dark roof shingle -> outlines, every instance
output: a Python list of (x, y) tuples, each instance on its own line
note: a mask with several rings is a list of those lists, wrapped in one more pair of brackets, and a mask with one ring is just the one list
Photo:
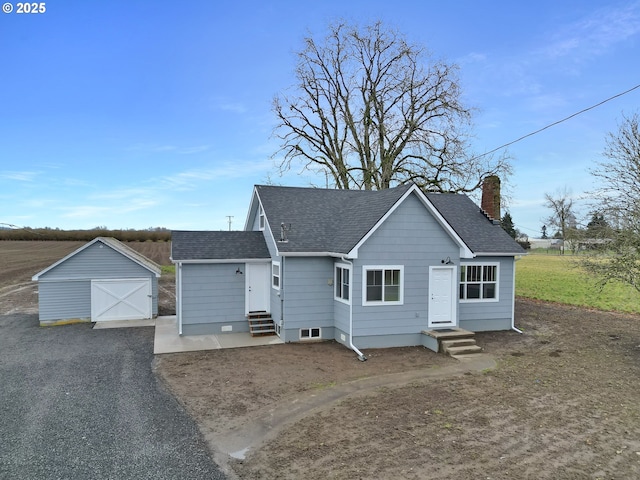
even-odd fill
[(465, 195), (458, 194), (426, 193), (428, 199), (451, 226), (458, 235), (474, 253), (515, 254), (522, 254), (526, 252), (499, 224), (494, 224), (470, 198)]
[(323, 252), (348, 253), (376, 224), (407, 191), (412, 186), (406, 185), (379, 191), (323, 189), (317, 188), (282, 187), (258, 185), (256, 189), (266, 214), (273, 237), (277, 242), (281, 236), (281, 224), (286, 225), (286, 242), (278, 242), (278, 249), (282, 252)]
[[(256, 191), (265, 212), (271, 232), (280, 253), (328, 253), (345, 254), (350, 252), (358, 243), (413, 186), (405, 185), (380, 191), (348, 190), (271, 186), (257, 185)], [(424, 195), (472, 252), (486, 254), (515, 255), (525, 252), (499, 225), (494, 224), (468, 196), (459, 194), (440, 194), (430, 193)], [(172, 231), (172, 259), (178, 261), (182, 260), (237, 259), (269, 259), (270, 255), (262, 231)], [(281, 224), (285, 225), (285, 241), (281, 241)]]
[(270, 255), (262, 232), (258, 231), (172, 231), (172, 237), (171, 256), (174, 261), (187, 260), (203, 260), (220, 259), (224, 260), (241, 259), (269, 259)]

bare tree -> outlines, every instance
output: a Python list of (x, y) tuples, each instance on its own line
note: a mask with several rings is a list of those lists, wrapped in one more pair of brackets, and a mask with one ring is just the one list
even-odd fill
[[(598, 180), (599, 189), (593, 193), (598, 203), (598, 211), (609, 218), (610, 227), (607, 232), (606, 249), (586, 257), (583, 263), (586, 269), (599, 276), (602, 285), (614, 280), (627, 283), (640, 292), (640, 116), (636, 113), (630, 116), (624, 115), (617, 132), (612, 132), (607, 135), (605, 149), (603, 153), (604, 158), (591, 173)], [(603, 253), (607, 255), (605, 259), (601, 258)]]
[[(565, 187), (564, 189), (560, 190), (554, 195), (545, 192), (545, 202), (544, 206), (552, 210), (552, 213), (546, 220), (547, 225), (554, 227), (559, 231), (563, 241), (563, 243), (572, 239), (571, 231), (576, 230), (577, 221), (574, 211), (574, 202), (569, 190)], [(561, 252), (564, 252), (564, 248), (562, 248)]]
[(431, 191), (470, 192), (478, 188), (485, 176), (496, 174), (506, 176), (511, 172), (507, 157), (473, 156), (469, 151), (471, 110), (462, 104), (456, 65), (433, 60), (422, 48), (409, 44), (401, 34), (384, 28), (380, 21), (361, 29), (341, 23), (330, 26), (328, 35), (320, 43), (310, 37), (305, 39), (305, 48), (299, 52), (296, 70), (297, 84), (292, 94), (276, 96), (272, 107), (279, 121), (273, 133), (283, 142), (277, 154), (281, 173), (300, 163), (304, 169), (318, 170), (327, 173), (337, 188), (383, 189), (395, 184), (412, 181)]

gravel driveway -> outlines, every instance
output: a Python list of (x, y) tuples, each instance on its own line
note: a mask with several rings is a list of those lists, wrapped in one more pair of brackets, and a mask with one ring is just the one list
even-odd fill
[(152, 371), (154, 328), (140, 328), (92, 330), (92, 324), (83, 324), (45, 328), (39, 327), (36, 315), (0, 315), (0, 479), (222, 479), (226, 478), (211, 459), (206, 445), (195, 424), (173, 397), (158, 383)]

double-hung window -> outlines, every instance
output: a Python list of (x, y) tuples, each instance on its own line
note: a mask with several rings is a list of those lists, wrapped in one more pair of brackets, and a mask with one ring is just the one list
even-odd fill
[(344, 264), (335, 264), (335, 276), (334, 280), (335, 290), (335, 299), (349, 303), (350, 299), (350, 292), (351, 270), (348, 265)]
[(404, 266), (363, 266), (363, 305), (380, 305), (403, 304), (403, 280)]
[(280, 289), (280, 262), (272, 262), (272, 287), (278, 290)]
[(460, 300), (475, 301), (498, 301), (498, 289), (499, 267), (498, 263), (484, 264), (473, 264), (462, 264), (460, 267), (460, 292), (459, 296)]

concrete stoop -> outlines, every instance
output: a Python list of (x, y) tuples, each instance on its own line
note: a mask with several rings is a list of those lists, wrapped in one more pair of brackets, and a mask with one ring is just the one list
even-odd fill
[(458, 328), (441, 330), (433, 330), (428, 332), (429, 335), (437, 339), (439, 344), (439, 352), (447, 354), (452, 357), (460, 359), (468, 357), (470, 355), (478, 354), (482, 352), (482, 348), (476, 344), (475, 335), (473, 332)]

